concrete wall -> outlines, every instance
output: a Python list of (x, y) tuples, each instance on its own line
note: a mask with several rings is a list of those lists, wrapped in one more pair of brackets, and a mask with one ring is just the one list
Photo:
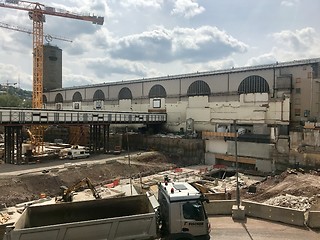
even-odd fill
[(206, 152), (205, 155), (205, 159), (204, 163), (207, 165), (215, 165), (216, 163), (216, 161), (215, 154), (210, 152)]
[[(238, 155), (241, 156), (251, 157), (255, 158), (266, 159), (272, 159), (272, 155), (273, 149), (274, 148), (273, 144), (254, 143), (250, 142), (238, 142)], [(235, 151), (235, 146), (234, 141), (228, 141), (228, 154), (233, 155), (234, 155)]]
[[(244, 200), (241, 205), (245, 206), (246, 216), (256, 217), (272, 221), (280, 222), (293, 225), (300, 226), (305, 226), (306, 224), (311, 228), (320, 228), (320, 211), (311, 211), (306, 214), (306, 212), (282, 207), (268, 205)], [(204, 204), (205, 209), (208, 215), (232, 215), (232, 206), (236, 204), (236, 200), (210, 200), (210, 202)]]
[(216, 153), (225, 154), (227, 153), (228, 149), (228, 142), (225, 141), (221, 139), (211, 139), (209, 140), (205, 140), (206, 152)]
[(208, 215), (231, 215), (232, 213), (232, 206), (236, 204), (236, 200), (212, 200), (208, 203), (205, 203), (204, 206)]
[(270, 173), (271, 172), (274, 170), (275, 170), (272, 162), (274, 160), (266, 160), (256, 159), (256, 167), (258, 171)]
[(258, 203), (247, 201), (242, 201), (242, 205), (246, 206), (245, 207), (247, 217), (248, 216), (256, 217), (273, 221), (281, 222), (294, 225), (300, 226), (304, 226), (305, 224), (305, 213), (304, 211), (289, 209), (291, 208), (286, 208), (282, 207), (266, 205), (267, 204)]
[(320, 211), (310, 211), (308, 214), (308, 218), (307, 225), (311, 228), (320, 228)]
[(178, 164), (189, 165), (195, 165), (204, 163), (204, 144), (203, 140), (195, 139), (183, 139), (179, 138), (159, 137), (144, 137), (141, 147), (142, 146), (145, 148), (157, 150), (168, 154), (174, 163)]

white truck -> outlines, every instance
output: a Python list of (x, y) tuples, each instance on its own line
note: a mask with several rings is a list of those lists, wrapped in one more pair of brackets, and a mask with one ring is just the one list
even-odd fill
[(90, 153), (84, 149), (71, 149), (67, 152), (67, 157), (70, 159), (87, 158), (90, 156)]
[(93, 240), (112, 239), (119, 240), (136, 239), (157, 239), (161, 238), (168, 239), (209, 239), (210, 226), (203, 205), (203, 199), (202, 194), (189, 184), (184, 182), (171, 183), (165, 182), (159, 184), (158, 193), (158, 202), (153, 201), (145, 195), (138, 195), (126, 197), (107, 199), (100, 199), (88, 201), (64, 203), (39, 206), (30, 206), (25, 210), (15, 224), (6, 228), (4, 240)]

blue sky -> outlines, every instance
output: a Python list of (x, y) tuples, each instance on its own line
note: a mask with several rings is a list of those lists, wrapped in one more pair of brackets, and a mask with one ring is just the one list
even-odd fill
[[(54, 40), (50, 44), (59, 46), (63, 51), (63, 86), (66, 87), (143, 78), (231, 68), (309, 58), (320, 57), (320, 17), (318, 12), (320, 8), (319, 0), (147, 0), (56, 0), (52, 1), (38, 1), (48, 6), (79, 13), (89, 13), (105, 17), (105, 22), (103, 26), (94, 25), (89, 22), (57, 17), (47, 16), (44, 26), (45, 33), (64, 37), (73, 40), (72, 43)], [(22, 89), (32, 89), (32, 37), (28, 34), (0, 28), (0, 49), (1, 53), (0, 64), (0, 83), (11, 82), (19, 82)], [(32, 29), (32, 23), (28, 18), (28, 12), (8, 9), (0, 7), (0, 22)], [(1, 4), (6, 0), (0, 0)]]

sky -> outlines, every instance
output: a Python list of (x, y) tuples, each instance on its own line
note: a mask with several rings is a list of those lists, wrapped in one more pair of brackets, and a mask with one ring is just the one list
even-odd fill
[[(46, 15), (44, 26), (44, 32), (53, 36), (60, 36), (73, 41), (72, 43), (54, 39), (49, 43), (62, 49), (63, 67), (62, 73), (63, 87), (69, 87), (140, 79), (145, 78), (224, 69), (320, 57), (320, 0), (314, 0), (126, 0), (63, 0), (39, 1), (46, 6), (77, 13), (104, 17), (104, 22), (102, 26), (85, 21)], [(3, 28), (0, 28), (0, 84), (15, 84), (25, 90), (32, 90), (32, 35)], [(4, 8), (1, 4), (6, 0), (0, 0), (0, 16), (0, 22), (32, 30), (32, 22), (28, 17), (28, 11)]]

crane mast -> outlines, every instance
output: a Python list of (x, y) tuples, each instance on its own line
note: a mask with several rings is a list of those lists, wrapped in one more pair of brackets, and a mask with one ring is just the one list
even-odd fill
[(33, 85), (32, 106), (34, 108), (43, 108), (43, 52), (43, 28), (44, 16), (41, 12), (40, 5), (36, 4), (35, 9), (31, 12), (29, 12), (29, 16), (33, 21)]

